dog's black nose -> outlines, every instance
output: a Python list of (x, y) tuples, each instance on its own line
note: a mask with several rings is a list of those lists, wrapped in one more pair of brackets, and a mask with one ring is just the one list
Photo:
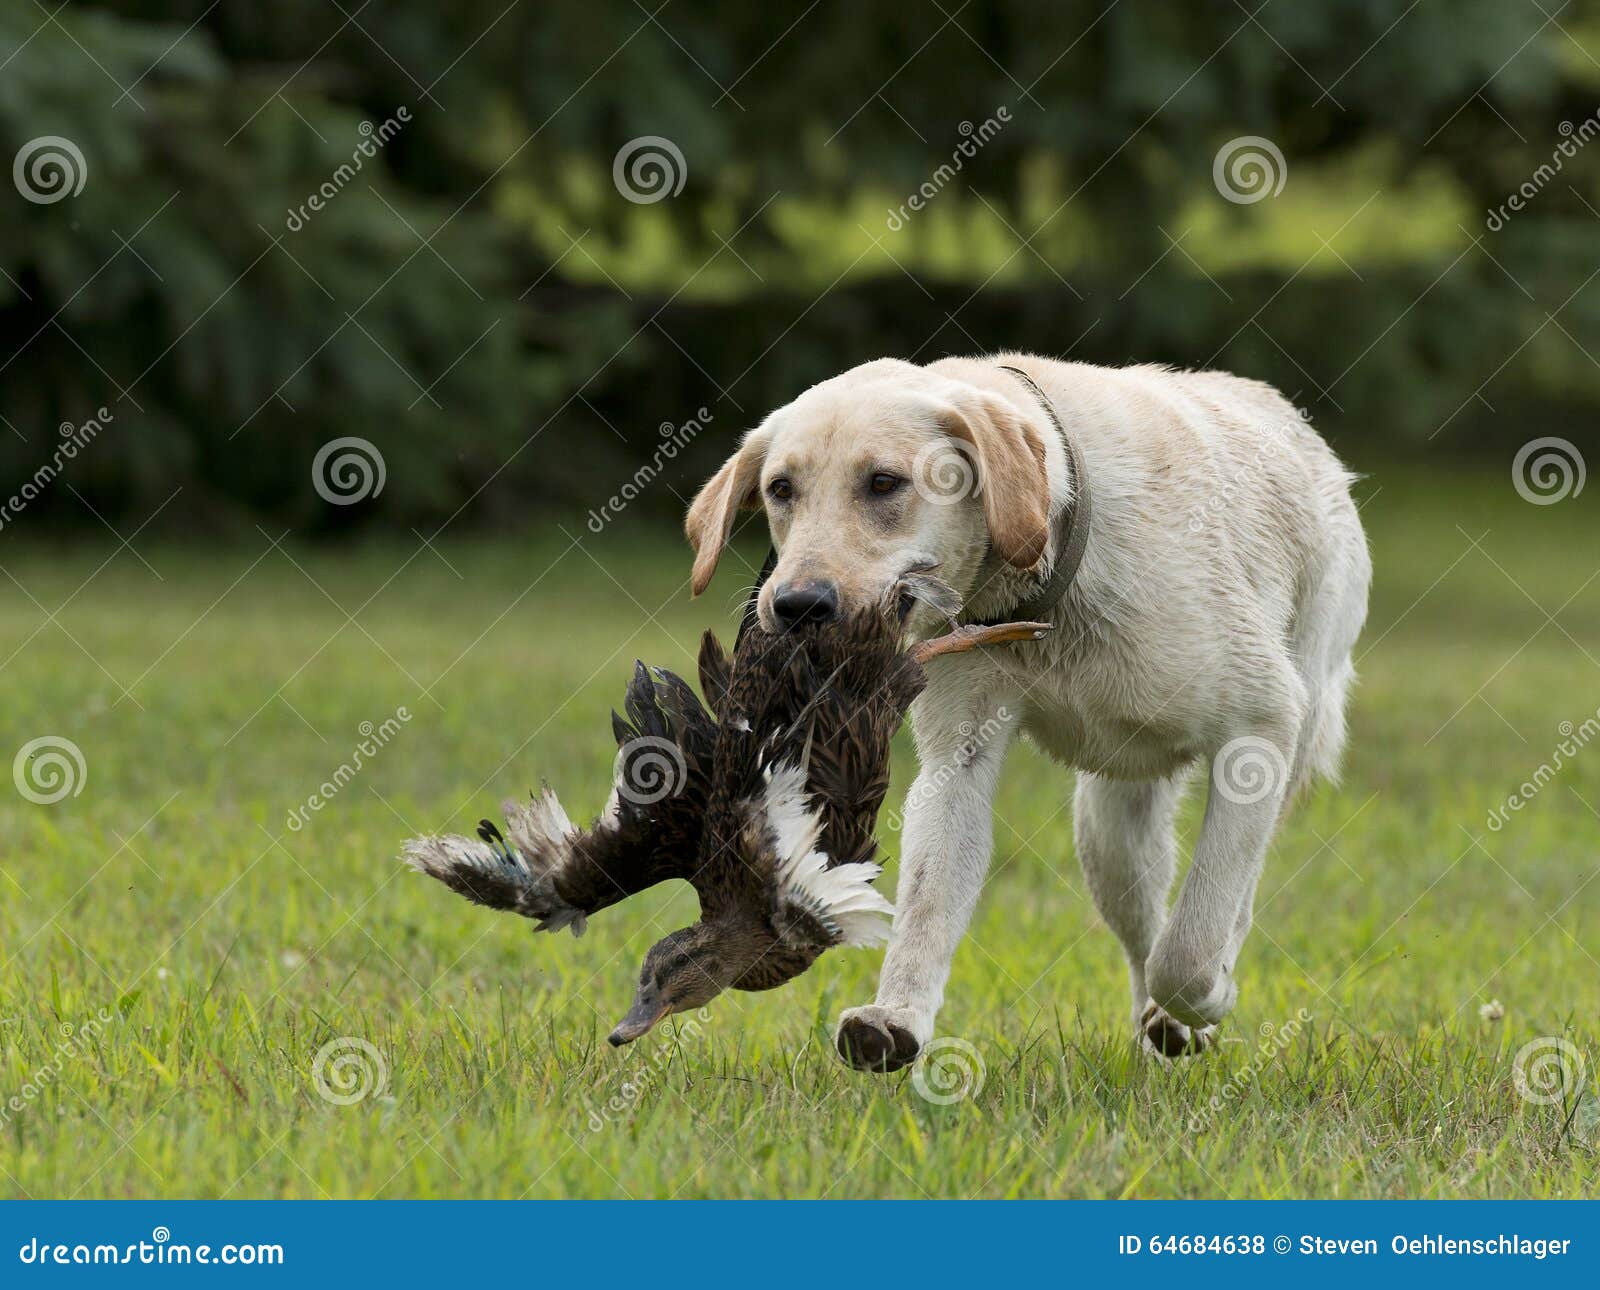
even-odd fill
[(810, 622), (828, 622), (838, 615), (839, 601), (837, 588), (830, 582), (803, 580), (780, 587), (775, 591), (772, 602), (773, 612), (781, 624), (787, 628)]

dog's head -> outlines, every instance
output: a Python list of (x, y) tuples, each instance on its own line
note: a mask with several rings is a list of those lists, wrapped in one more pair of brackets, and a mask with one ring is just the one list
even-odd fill
[(986, 389), (895, 359), (861, 366), (812, 388), (765, 419), (703, 488), (689, 509), (685, 527), (696, 552), (691, 587), (698, 595), (709, 583), (740, 509), (764, 507), (779, 559), (758, 600), (759, 619), (770, 632), (882, 602), (908, 571), (937, 569), (946, 582), (968, 591), (989, 546), (1006, 562), (1022, 570), (1037, 565), (1048, 544), (1049, 491), (1044, 434), (1036, 411)]

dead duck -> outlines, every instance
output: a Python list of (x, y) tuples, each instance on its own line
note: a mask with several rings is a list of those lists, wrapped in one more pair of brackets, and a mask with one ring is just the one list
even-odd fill
[(959, 629), (907, 651), (900, 646), (900, 613), (873, 609), (821, 626), (799, 628), (779, 636), (748, 632), (727, 670), (714, 637), (708, 634), (701, 665), (703, 686), (717, 708), (718, 734), (698, 868), (690, 878), (701, 900), (701, 920), (661, 939), (645, 956), (632, 1008), (608, 1037), (615, 1046), (637, 1039), (666, 1016), (702, 1007), (725, 989), (770, 990), (798, 976), (830, 947), (880, 945), (888, 936), (894, 906), (872, 885), (880, 872), (874, 829), (888, 787), (890, 742), (926, 681), (922, 664), (941, 654), (1009, 640), (1038, 639), (1049, 627), (1034, 623)]
[(568, 926), (580, 934), (589, 915), (667, 877), (683, 878), (696, 888), (702, 918), (658, 941), (644, 958), (633, 1005), (608, 1038), (615, 1046), (635, 1040), (667, 1016), (701, 1007), (725, 989), (768, 990), (792, 980), (834, 945), (875, 945), (886, 939), (894, 908), (871, 884), (880, 872), (873, 827), (888, 786), (889, 743), (925, 682), (922, 664), (941, 654), (1009, 640), (1039, 639), (1049, 626), (1035, 623), (961, 628), (905, 651), (899, 642), (906, 597), (944, 603), (949, 592), (932, 577), (909, 579), (891, 605), (780, 635), (767, 635), (747, 615), (731, 661), (710, 631), (702, 643), (698, 673), (709, 710), (677, 676), (637, 664), (625, 704), (629, 722), (612, 714), (619, 747), (615, 787), (605, 810), (588, 830), (575, 829), (548, 788), (526, 805), (506, 804), (506, 834), (485, 820), (477, 837), (419, 838), (405, 845), (405, 860), (477, 903), (521, 913), (546, 931)]
[(609, 1037), (614, 1045), (632, 1041), (670, 1014), (702, 1007), (725, 989), (770, 990), (802, 973), (831, 945), (874, 945), (886, 939), (893, 907), (871, 884), (879, 873), (873, 827), (887, 787), (889, 742), (924, 681), (920, 667), (898, 649), (897, 631), (874, 611), (834, 625), (780, 636), (749, 632), (730, 665), (712, 636), (706, 637), (701, 660), (702, 684), (719, 718), (711, 786), (697, 864), (689, 878), (700, 898), (701, 920), (664, 937), (645, 955), (633, 1006)]

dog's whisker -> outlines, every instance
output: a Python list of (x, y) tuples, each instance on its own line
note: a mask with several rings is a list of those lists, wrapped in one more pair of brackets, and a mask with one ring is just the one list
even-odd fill
[(891, 596), (907, 595), (913, 600), (926, 605), (945, 619), (952, 620), (962, 607), (961, 595), (947, 582), (928, 571), (911, 571), (901, 576), (891, 590)]

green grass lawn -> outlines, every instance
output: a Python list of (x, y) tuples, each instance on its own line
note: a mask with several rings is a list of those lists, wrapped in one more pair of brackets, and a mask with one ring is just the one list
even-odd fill
[[(67, 737), (83, 752), (81, 791), (48, 805), (0, 792), (0, 1193), (22, 1196), (1576, 1196), (1600, 1191), (1600, 745), (1580, 752), (1499, 831), (1487, 819), (1600, 704), (1600, 544), (1591, 495), (1540, 508), (1520, 500), (1507, 478), (1377, 473), (1360, 486), (1378, 569), (1344, 782), (1305, 801), (1275, 843), (1240, 972), (1241, 1001), (1213, 1055), (1164, 1069), (1137, 1058), (1129, 1038), (1123, 961), (1088, 899), (1071, 846), (1070, 776), (1027, 747), (1014, 753), (998, 804), (996, 862), (938, 1025), (982, 1061), (982, 1087), (949, 1104), (924, 1097), (908, 1072), (882, 1079), (846, 1072), (831, 1055), (838, 1010), (872, 998), (879, 953), (838, 951), (782, 991), (719, 998), (702, 1021), (614, 1052), (603, 1037), (630, 1001), (638, 960), (656, 936), (695, 917), (691, 891), (659, 888), (595, 919), (585, 937), (535, 937), (521, 921), (473, 908), (394, 860), (409, 833), (464, 828), (547, 776), (576, 816), (599, 808), (612, 761), (607, 717), (635, 656), (685, 671), (708, 619), (730, 623), (748, 572), (734, 559), (701, 604), (686, 598), (687, 558), (674, 534), (628, 531), (519, 544), (329, 548), (164, 546), (93, 550), (0, 545), (4, 759), (42, 735)], [(1550, 1102), (1524, 1100), (1513, 1077), (1518, 1050), (1537, 1039), (1565, 1039), (1587, 1068)], [(377, 1077), (368, 1095), (343, 1104), (318, 1093), (316, 1054), (337, 1039), (366, 1041), (346, 1055)], [(399, 708), (411, 718), (302, 829), (287, 819)], [(902, 738), (891, 805), (908, 784), (912, 759)], [(1192, 845), (1199, 797), (1183, 823)]]

